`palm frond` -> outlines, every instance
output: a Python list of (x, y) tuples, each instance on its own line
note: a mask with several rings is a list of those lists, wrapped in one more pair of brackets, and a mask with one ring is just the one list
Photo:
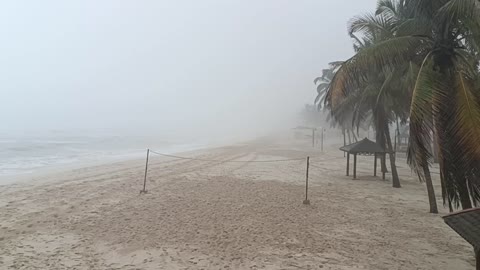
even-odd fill
[(390, 18), (397, 18), (399, 14), (397, 12), (397, 8), (396, 10), (397, 5), (396, 5), (395, 1), (391, 0), (380, 0), (377, 2), (377, 6), (375, 14), (378, 15), (382, 14)]
[(450, 0), (440, 7), (435, 15), (435, 21), (440, 21), (455, 22), (467, 20), (476, 20), (476, 21), (480, 20), (480, 1), (476, 0)]
[(480, 137), (480, 105), (477, 100), (477, 98), (474, 94), (473, 82), (464, 74), (460, 72), (457, 72), (456, 77), (456, 86), (455, 97), (456, 101), (455, 112), (455, 122), (451, 124), (456, 143), (462, 149), (456, 149), (462, 152), (460, 158), (464, 159), (468, 157), (472, 159), (470, 161), (464, 160), (463, 165), (472, 165), (472, 161), (477, 162), (480, 158), (480, 141), (478, 140)]
[(432, 21), (430, 20), (425, 19), (421, 18), (411, 18), (404, 20), (398, 24), (398, 26), (396, 30), (396, 36), (401, 37), (399, 36), (414, 35), (427, 36), (431, 33), (432, 29)]
[(433, 19), (437, 10), (447, 3), (450, 0), (434, 0), (436, 1), (428, 0), (407, 0), (406, 3), (407, 9), (411, 12), (413, 16), (418, 17), (422, 17), (426, 19)]
[(430, 149), (426, 146), (429, 146), (431, 141), (430, 135), (433, 128), (432, 107), (432, 103), (434, 96), (432, 85), (438, 83), (437, 79), (438, 75), (431, 70), (431, 54), (428, 54), (425, 58), (418, 72), (414, 88), (413, 90), (410, 111), (410, 133), (409, 131), (410, 137), (407, 153), (407, 161), (411, 166), (421, 177), (424, 173), (422, 168), (429, 165), (428, 161), (430, 160), (431, 156)]
[(349, 25), (348, 30), (350, 34), (356, 33), (360, 33), (366, 36), (370, 39), (378, 39), (378, 37), (382, 37), (384, 39), (391, 37), (393, 37), (392, 33), (393, 25), (391, 21), (387, 17), (383, 16), (376, 16), (373, 14), (366, 14), (364, 15), (355, 17), (350, 21)]
[(324, 99), (326, 92), (329, 86), (329, 83), (322, 83), (317, 86), (317, 95), (315, 99), (314, 104), (316, 104), (318, 105), (318, 109), (321, 109), (322, 100)]
[(380, 102), (383, 98), (387, 89), (390, 85), (389, 85), (391, 82), (393, 78), (393, 74), (394, 73), (391, 72), (387, 73), (386, 77), (382, 85), (379, 90), (376, 98), (375, 107), (378, 107), (380, 104)]
[(455, 140), (453, 140), (454, 147), (451, 153), (456, 162), (456, 168), (458, 172), (457, 177), (467, 183), (463, 184), (467, 186), (474, 203), (480, 202), (480, 186), (478, 165), (480, 162), (480, 144), (477, 142), (480, 137), (480, 104), (478, 100), (478, 95), (474, 94), (476, 90), (474, 82), (471, 77), (461, 72), (456, 72), (456, 89), (455, 106), (456, 110), (454, 111), (455, 119), (452, 123), (451, 129)]
[(329, 65), (330, 69), (336, 70), (345, 62), (343, 61), (333, 61), (335, 62), (330, 62)]
[(369, 47), (363, 49), (354, 56), (343, 63), (334, 76), (327, 92), (326, 103), (327, 106), (334, 106), (340, 103), (343, 98), (353, 89), (358, 89), (366, 79), (370, 70), (381, 70), (386, 66), (393, 69), (397, 66), (408, 64), (412, 56), (418, 56), (419, 53), (422, 53), (422, 47), (426, 46), (431, 42), (427, 38), (420, 36), (405, 36), (383, 41)]

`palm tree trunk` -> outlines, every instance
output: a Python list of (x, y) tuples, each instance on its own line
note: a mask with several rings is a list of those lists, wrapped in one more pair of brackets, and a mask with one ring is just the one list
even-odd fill
[(433, 159), (434, 163), (439, 163), (439, 150), (438, 139), (434, 131), (433, 138)]
[(475, 249), (476, 263), (476, 269), (479, 270), (480, 270), (480, 249)]
[(385, 154), (384, 156), (381, 160), (381, 166), (382, 172), (387, 173), (388, 173), (388, 167), (387, 169)]
[(352, 144), (350, 133), (350, 129), (347, 129), (348, 140), (349, 144)]
[[(383, 149), (386, 149), (385, 140), (385, 138), (382, 126), (378, 125), (378, 123), (377, 122), (376, 131), (376, 142), (381, 145)], [(386, 158), (382, 157), (384, 158), (381, 158), (381, 169), (382, 173), (386, 173), (388, 172), (386, 164)]]
[(436, 120), (434, 117), (433, 126), (433, 132), (432, 130), (433, 136), (433, 162), (435, 163), (439, 163), (439, 156), (440, 152), (439, 147), (439, 139), (438, 137)]
[(430, 209), (430, 213), (433, 213), (438, 214), (438, 209), (432, 180), (430, 172), (428, 165), (426, 166), (423, 167), (423, 168), (425, 179), (429, 201)]
[[(400, 138), (400, 124), (398, 122), (398, 117), (397, 119), (397, 140), (394, 142), (397, 143), (399, 145), (403, 144), (402, 143), (402, 138)], [(397, 148), (395, 148), (395, 151), (397, 151)]]
[(388, 149), (390, 162), (392, 174), (392, 183), (393, 187), (398, 188), (402, 187), (401, 186), (398, 174), (395, 163), (395, 154), (393, 150), (392, 143), (389, 130), (388, 123), (389, 122), (385, 122), (385, 136)]
[(355, 131), (352, 130), (351, 132), (355, 142), (358, 142), (357, 136), (355, 135)]

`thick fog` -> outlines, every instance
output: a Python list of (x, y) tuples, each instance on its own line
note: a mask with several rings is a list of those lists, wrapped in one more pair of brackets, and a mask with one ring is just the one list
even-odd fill
[(0, 44), (0, 117), (2, 132), (27, 133), (45, 132), (51, 130), (76, 130), (80, 132), (113, 131), (119, 134), (177, 134), (184, 137), (213, 134), (217, 136), (233, 137), (259, 135), (273, 129), (290, 127), (305, 103), (312, 103), (315, 96), (313, 80), (330, 61), (346, 59), (353, 51), (346, 29), (349, 18), (374, 8), (376, 0), (351, 1), (302, 0), (236, 1), (217, 0), (161, 1), (80, 0), (76, 1), (5, 1), (0, 8), (0, 29), (2, 38)]

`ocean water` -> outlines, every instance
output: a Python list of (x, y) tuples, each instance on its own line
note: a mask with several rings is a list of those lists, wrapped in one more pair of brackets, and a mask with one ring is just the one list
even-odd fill
[(71, 165), (87, 163), (118, 161), (144, 157), (147, 148), (153, 149), (167, 153), (173, 153), (198, 149), (204, 146), (198, 143), (184, 143), (176, 141), (161, 139), (157, 137), (104, 135), (85, 136), (51, 133), (40, 135), (0, 135), (0, 177), (5, 176), (10, 176), (32, 174), (45, 169), (51, 169), (60, 168), (65, 165)]

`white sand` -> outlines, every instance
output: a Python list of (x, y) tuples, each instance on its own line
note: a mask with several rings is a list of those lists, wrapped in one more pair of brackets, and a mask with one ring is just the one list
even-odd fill
[[(372, 158), (359, 157), (358, 181), (345, 176), (345, 160), (342, 153), (330, 147), (325, 154), (310, 152), (306, 146), (264, 141), (258, 141), (249, 145), (240, 145), (198, 152), (197, 157), (226, 160), (253, 160), (295, 158), (312, 155), (310, 178), (310, 206), (303, 206), (305, 161), (273, 163), (231, 163), (209, 162), (152, 157), (146, 195), (138, 195), (142, 185), (144, 165), (142, 160), (78, 169), (15, 185), (0, 186), (0, 269), (386, 269), (474, 269), (474, 260), (472, 248), (443, 223), (440, 215), (428, 214), (428, 203), (424, 186), (411, 177), (410, 171), (401, 159), (399, 163), (403, 189), (393, 189), (391, 183), (372, 177)], [(436, 190), (441, 208), (440, 189), (437, 184)]]

